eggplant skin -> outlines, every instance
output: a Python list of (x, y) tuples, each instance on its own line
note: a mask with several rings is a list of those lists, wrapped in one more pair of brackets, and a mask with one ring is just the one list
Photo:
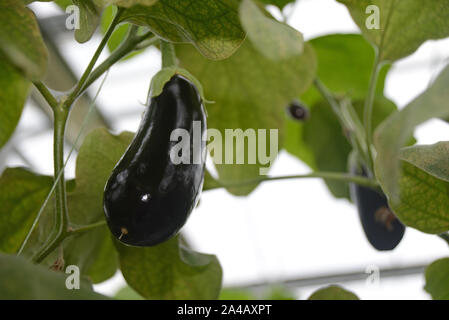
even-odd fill
[[(203, 184), (205, 164), (204, 160), (206, 143), (202, 138), (199, 143), (200, 148), (193, 148), (193, 133), (194, 121), (199, 121), (201, 125), (201, 139), (206, 131), (206, 117), (201, 98), (195, 86), (187, 79), (176, 74), (165, 85), (161, 94), (150, 100), (137, 133), (126, 151), (114, 169), (106, 184), (104, 192), (104, 211), (108, 225), (113, 235), (122, 243), (133, 246), (152, 246), (163, 242), (176, 235), (186, 222), (189, 215), (197, 203)], [(170, 140), (171, 134), (174, 129), (186, 129), (190, 135), (190, 151), (192, 160), (188, 163), (174, 164), (170, 157), (170, 149), (179, 142)], [(196, 163), (192, 159), (200, 159)]]
[(303, 121), (308, 120), (309, 116), (310, 118), (310, 113), (307, 107), (305, 106), (300, 102), (296, 100), (295, 99), (287, 108), (287, 114), (294, 120), (299, 121)]
[[(382, 192), (366, 187), (355, 184), (350, 185), (351, 196), (357, 207), (360, 219), (365, 235), (372, 246), (379, 251), (389, 251), (394, 249), (401, 241), (405, 231), (405, 227), (389, 208), (387, 198)], [(366, 176), (365, 171), (362, 176)]]

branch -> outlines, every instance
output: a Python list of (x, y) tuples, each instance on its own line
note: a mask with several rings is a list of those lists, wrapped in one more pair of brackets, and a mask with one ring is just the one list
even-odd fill
[(367, 147), (367, 151), (369, 163), (367, 164), (370, 170), (371, 174), (373, 173), (374, 163), (374, 158), (372, 152), (372, 120), (373, 106), (375, 97), (375, 93), (377, 85), (377, 81), (379, 76), (380, 66), (379, 54), (376, 50), (376, 53), (373, 70), (371, 76), (370, 82), (369, 83), (368, 94), (365, 101), (364, 110), (364, 121), (366, 141)]
[(98, 47), (91, 60), (88, 66), (84, 72), (80, 80), (77, 85), (69, 95), (64, 105), (68, 108), (70, 108), (75, 100), (79, 97), (85, 84), (97, 61), (101, 53), (106, 45), (116, 26), (120, 21), (120, 17), (124, 11), (124, 8), (119, 7), (117, 12), (115, 16)]
[(236, 183), (228, 183), (217, 181), (219, 186), (212, 187), (206, 190), (211, 190), (221, 188), (232, 188), (251, 185), (254, 184), (271, 181), (287, 180), (296, 179), (320, 178), (325, 179), (345, 182), (350, 183), (355, 183), (359, 185), (371, 188), (378, 188), (379, 184), (375, 180), (368, 178), (360, 176), (352, 175), (344, 173), (324, 172), (317, 172), (313, 173), (300, 175), (280, 176), (276, 177), (264, 177), (262, 178), (243, 181)]
[[(125, 40), (113, 53), (90, 74), (83, 87), (80, 93), (81, 94), (94, 82), (105, 72), (114, 64), (133, 51), (136, 47), (139, 44), (146, 40), (151, 36), (152, 32), (148, 32), (141, 36), (130, 37)], [(148, 45), (155, 44), (157, 40), (156, 36), (155, 38), (149, 39)]]
[(38, 81), (37, 82), (33, 82), (33, 83), (36, 88), (41, 94), (50, 106), (53, 109), (57, 108), (58, 102), (56, 99), (48, 89), (42, 82)]

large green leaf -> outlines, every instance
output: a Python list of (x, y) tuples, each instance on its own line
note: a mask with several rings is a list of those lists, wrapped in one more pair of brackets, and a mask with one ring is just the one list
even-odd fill
[(91, 286), (81, 281), (79, 290), (68, 290), (65, 284), (67, 277), (71, 274), (67, 274), (51, 271), (47, 268), (42, 266), (32, 264), (24, 258), (11, 255), (0, 254), (0, 299), (5, 300), (14, 300), (18, 299), (23, 300), (38, 300), (83, 299), (108, 299), (107, 297), (93, 292)]
[(183, 299), (217, 299), (221, 288), (222, 276), (222, 271), (219, 263), (216, 257), (212, 255), (207, 255), (194, 252), (180, 244), (177, 236), (168, 241), (157, 246), (144, 248), (130, 247), (117, 243), (120, 262), (120, 267), (127, 282), (132, 288), (144, 297), (148, 299), (170, 299), (174, 300)]
[(433, 300), (449, 300), (449, 258), (444, 258), (436, 261), (431, 264), (426, 268), (425, 275), (426, 284), (425, 285), (425, 290), (432, 295)]
[(40, 208), (52, 185), (52, 178), (37, 175), (22, 168), (7, 168), (4, 172), (0, 179), (0, 251), (7, 253), (17, 253), (29, 230)]
[[(365, 37), (379, 49), (379, 56), (381, 61), (394, 61), (412, 54), (425, 41), (431, 39), (441, 39), (449, 36), (449, 4), (447, 0), (433, 0), (430, 6), (427, 2), (420, 0), (337, 0), (347, 6), (351, 15), (361, 30)], [(378, 7), (379, 11), (379, 29), (367, 29), (367, 20), (370, 15), (366, 13), (367, 9), (369, 5), (374, 5)]]
[(302, 54), (304, 46), (302, 34), (296, 30), (284, 23), (279, 22), (265, 14), (252, 0), (243, 0), (239, 10), (241, 22), (244, 29), (253, 46), (264, 56), (272, 60), (280, 60), (289, 58)]
[[(75, 225), (86, 225), (104, 220), (103, 203), (103, 194), (104, 186), (114, 167), (130, 143), (133, 136), (131, 133), (124, 133), (119, 136), (114, 136), (104, 129), (97, 129), (89, 134), (85, 139), (79, 151), (76, 168), (76, 188), (68, 194), (68, 203), (71, 220)], [(89, 276), (95, 282), (100, 282), (112, 276), (117, 269), (117, 255), (108, 228), (104, 226), (69, 240), (66, 244), (65, 251), (66, 262), (78, 265), (83, 273)]]
[(27, 8), (21, 1), (13, 0), (2, 0), (0, 3), (0, 51), (9, 61), (23, 72), (26, 77), (32, 80), (38, 80), (44, 77), (47, 67), (47, 50), (43, 41), (35, 16), (32, 11)]
[(449, 181), (447, 161), (449, 157), (449, 142), (443, 142), (434, 145), (426, 146), (415, 146), (402, 149), (400, 153), (400, 158), (402, 161), (402, 171), (399, 182), (399, 201), (390, 203), (392, 208), (403, 223), (427, 233), (440, 233), (449, 230)]
[(240, 24), (238, 14), (239, 0), (200, 0), (190, 1), (168, 0), (160, 0), (152, 6), (134, 6), (126, 10), (121, 19), (132, 22), (139, 25), (147, 26), (156, 34), (166, 40), (179, 43), (184, 42), (192, 43), (203, 55), (210, 59), (216, 60), (225, 59), (234, 53), (244, 40), (245, 34)]
[[(291, 100), (306, 90), (310, 85), (315, 76), (316, 68), (315, 54), (310, 46), (306, 46), (303, 54), (289, 59), (275, 62), (262, 56), (248, 41), (246, 41), (231, 58), (218, 62), (209, 61), (187, 46), (178, 46), (177, 53), (182, 65), (200, 80), (202, 84), (206, 97), (216, 103), (208, 105), (208, 124), (210, 128), (218, 129), (224, 138), (226, 129), (240, 129), (244, 131), (248, 129), (267, 129), (267, 137), (270, 129), (279, 129), (279, 148), (281, 148), (284, 134), (284, 108)], [(259, 177), (259, 169), (268, 165), (259, 163), (253, 164), (248, 164), (248, 150), (241, 151), (245, 157), (246, 164), (225, 164), (225, 156), (221, 157), (222, 163), (216, 165), (220, 180), (226, 183), (236, 183), (242, 180), (254, 179)], [(238, 188), (228, 188), (230, 192), (237, 195), (248, 195), (255, 187), (254, 185)], [(236, 154), (234, 145), (234, 163)], [(216, 156), (215, 161), (220, 158)]]
[(340, 286), (333, 285), (318, 290), (313, 293), (308, 299), (309, 300), (359, 300), (359, 298), (353, 293), (340, 287)]
[(25, 80), (22, 75), (5, 61), (3, 56), (0, 52), (0, 133), (0, 148), (8, 141), (15, 129), (20, 119), (22, 112), (29, 90), (29, 82)]
[(429, 174), (439, 179), (449, 182), (449, 167), (448, 163), (449, 155), (449, 142), (445, 141), (446, 142), (441, 142), (431, 145), (422, 145), (405, 148), (400, 151), (400, 159), (408, 162)]
[[(318, 77), (331, 92), (338, 96), (344, 95), (356, 100), (364, 99), (368, 89), (370, 76), (374, 61), (374, 50), (360, 35), (350, 34), (334, 34), (313, 39), (308, 42), (314, 47), (318, 58)], [(286, 132), (285, 147), (286, 151), (302, 160), (313, 169), (316, 169), (314, 152), (304, 142), (304, 135), (303, 124), (288, 118), (286, 128)], [(323, 99), (319, 92), (312, 86), (307, 92), (302, 95), (301, 100), (311, 108), (316, 104)], [(385, 66), (380, 73), (377, 89), (377, 95), (383, 95), (384, 83), (389, 66)], [(333, 134), (340, 135), (341, 129)]]
[(444, 118), (449, 116), (449, 83), (449, 65), (441, 73), (432, 86), (403, 109), (399, 112), (392, 115), (377, 128), (374, 137), (374, 141), (377, 152), (377, 156), (375, 160), (375, 167), (376, 175), (382, 186), (383, 190), (389, 198), (391, 205), (400, 202), (398, 183), (400, 176), (400, 170), (399, 153), (401, 148), (405, 145), (412, 135), (415, 127), (424, 122), (432, 118)]
[(388, 202), (391, 208), (399, 219), (406, 225), (427, 233), (438, 234), (449, 230), (449, 183), (439, 179), (425, 172), (406, 161), (403, 161), (401, 167), (402, 168), (400, 178), (398, 181), (398, 200)]

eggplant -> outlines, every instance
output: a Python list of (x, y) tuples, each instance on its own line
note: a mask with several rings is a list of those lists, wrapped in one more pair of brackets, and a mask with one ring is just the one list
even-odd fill
[[(207, 126), (205, 111), (200, 94), (192, 82), (180, 75), (174, 75), (164, 86), (161, 94), (150, 99), (137, 133), (124, 154), (113, 170), (104, 190), (104, 213), (111, 232), (122, 243), (133, 246), (154, 246), (175, 236), (186, 222), (191, 212), (195, 207), (201, 192), (204, 178), (206, 142), (204, 138)], [(190, 138), (187, 146), (190, 150), (186, 161), (173, 161), (173, 149), (180, 141), (173, 141), (172, 134), (176, 129), (188, 132)]]

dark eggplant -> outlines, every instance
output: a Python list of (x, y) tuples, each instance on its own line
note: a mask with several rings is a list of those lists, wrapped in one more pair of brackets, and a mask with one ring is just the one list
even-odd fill
[[(361, 223), (365, 234), (368, 240), (374, 248), (380, 251), (386, 251), (393, 250), (399, 244), (403, 237), (405, 231), (405, 227), (395, 215), (388, 205), (387, 199), (385, 195), (382, 191), (373, 189), (355, 184), (350, 184), (351, 197), (357, 207)], [(366, 170), (362, 169), (361, 175), (367, 177)], [(356, 173), (357, 169), (352, 172)]]
[[(204, 161), (206, 144), (203, 138), (206, 131), (206, 117), (201, 98), (195, 86), (188, 79), (176, 74), (165, 85), (161, 94), (151, 99), (135, 137), (113, 171), (105, 186), (104, 197), (104, 211), (108, 225), (113, 235), (123, 243), (134, 246), (153, 246), (165, 241), (176, 235), (185, 223), (198, 200), (203, 185), (205, 163)], [(190, 134), (190, 160), (177, 164), (170, 155), (172, 148), (179, 143), (171, 140), (171, 134), (176, 129), (183, 129)], [(194, 128), (198, 128), (200, 123), (200, 134), (194, 132)]]
[(305, 106), (300, 102), (296, 100), (295, 99), (287, 108), (287, 112), (290, 117), (295, 120), (300, 121), (304, 121), (308, 119), (310, 114), (308, 108)]

